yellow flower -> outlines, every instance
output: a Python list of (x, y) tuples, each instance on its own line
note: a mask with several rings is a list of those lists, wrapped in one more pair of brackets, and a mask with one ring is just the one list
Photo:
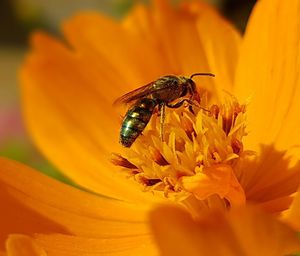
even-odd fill
[[(82, 255), (158, 255), (158, 249), (154, 243), (152, 232), (148, 225), (148, 213), (158, 202), (176, 204), (193, 216), (194, 220), (180, 210), (174, 209), (171, 214), (167, 208), (159, 209), (151, 215), (152, 226), (162, 252), (168, 255), (190, 248), (192, 253), (209, 250), (215, 255), (225, 255), (229, 250), (234, 256), (246, 251), (257, 256), (255, 244), (262, 240), (263, 255), (273, 255), (272, 244), (282, 241), (275, 255), (292, 252), (300, 248), (296, 233), (299, 229), (299, 198), (290, 206), (300, 183), (299, 152), (300, 129), (298, 125), (299, 98), (300, 94), (299, 73), (299, 1), (262, 0), (258, 2), (250, 20), (245, 37), (241, 39), (238, 33), (210, 7), (200, 2), (187, 2), (178, 7), (172, 7), (167, 2), (156, 0), (150, 8), (139, 5), (120, 23), (95, 13), (81, 13), (67, 21), (63, 26), (64, 42), (41, 32), (32, 35), (32, 49), (21, 71), (23, 109), (28, 128), (36, 144), (52, 163), (87, 191), (81, 191), (45, 177), (22, 165), (2, 159), (0, 176), (1, 202), (6, 205), (1, 221), (2, 252), (7, 235), (6, 250), (12, 255)], [(129, 149), (124, 149), (118, 144), (119, 114), (111, 103), (121, 95), (166, 74), (189, 75), (198, 72), (214, 72), (215, 78), (195, 77), (201, 97), (201, 108), (192, 113), (185, 108), (167, 109), (165, 128), (165, 143), (159, 139), (159, 121), (155, 113), (143, 133)], [(174, 236), (162, 240), (169, 226), (174, 224)], [(262, 208), (264, 213), (248, 207), (250, 203)], [(195, 235), (194, 239), (188, 240), (190, 229)], [(169, 248), (170, 242), (182, 247), (179, 251), (176, 246)], [(224, 240), (220, 247), (210, 247)], [(199, 239), (207, 242), (197, 246)], [(205, 235), (220, 232), (219, 236)], [(261, 237), (255, 236), (259, 230)], [(243, 238), (250, 238), (249, 243)]]

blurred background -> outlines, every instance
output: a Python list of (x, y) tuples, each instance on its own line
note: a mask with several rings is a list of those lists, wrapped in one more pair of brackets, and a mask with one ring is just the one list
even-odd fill
[[(41, 29), (54, 33), (58, 31), (61, 21), (73, 14), (75, 11), (93, 9), (111, 16), (117, 19), (121, 19), (130, 9), (135, 3), (142, 0), (38, 0), (1, 0), (0, 3), (0, 155), (8, 157), (27, 164), (57, 179), (67, 182), (70, 182), (50, 165), (38, 152), (30, 141), (23, 124), (20, 112), (20, 107), (17, 76), (18, 70), (28, 46), (27, 42), (29, 34), (34, 30)], [(238, 29), (243, 32), (250, 12), (256, 0), (202, 0), (210, 3), (218, 8), (223, 15), (233, 22)], [(145, 4), (150, 1), (144, 0)], [(173, 1), (177, 3), (179, 0)]]

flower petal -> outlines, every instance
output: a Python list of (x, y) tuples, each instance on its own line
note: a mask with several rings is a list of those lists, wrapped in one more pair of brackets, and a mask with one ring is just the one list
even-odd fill
[[(82, 58), (83, 54), (77, 54), (69, 50), (59, 42), (43, 34), (38, 33), (33, 36), (33, 50), (22, 69), (21, 73), (23, 104), (24, 112), (28, 127), (36, 143), (50, 160), (54, 164), (67, 175), (79, 184), (89, 189), (102, 194), (129, 201), (140, 200), (155, 200), (145, 193), (140, 193), (140, 189), (135, 182), (124, 179), (116, 169), (109, 161), (111, 151), (121, 151), (118, 141), (118, 126), (117, 115), (112, 108), (112, 97), (115, 93), (110, 79), (104, 76), (96, 78), (90, 74), (94, 71), (92, 63), (88, 66)], [(110, 96), (105, 96), (106, 92)]]
[[(216, 75), (215, 79), (210, 79), (207, 87), (208, 91), (216, 94), (219, 99), (224, 98), (224, 90), (232, 93), (234, 82), (235, 72), (239, 55), (239, 51), (241, 42), (241, 37), (238, 31), (228, 22), (213, 8), (201, 1), (195, 1), (193, 2), (184, 4), (184, 8), (186, 8), (190, 14), (195, 15), (197, 32), (199, 40), (198, 44), (203, 48), (204, 56), (200, 56), (194, 55), (194, 48), (186, 47), (182, 47), (186, 52), (182, 53), (186, 56), (190, 56), (193, 61), (188, 59), (184, 63), (187, 65), (192, 65), (191, 63), (197, 62), (196, 63), (193, 69), (197, 68), (200, 62), (208, 62), (208, 70)], [(183, 44), (188, 40), (190, 31), (187, 30), (186, 34), (183, 38)], [(193, 54), (190, 53), (192, 48)], [(193, 39), (191, 36), (191, 42)]]
[(134, 237), (140, 235), (146, 235), (149, 233), (146, 213), (148, 212), (147, 205), (130, 204), (98, 196), (79, 190), (67, 185), (63, 184), (29, 168), (15, 162), (0, 158), (0, 191), (1, 203), (6, 206), (1, 210), (0, 227), (0, 242), (5, 240), (8, 234), (13, 233), (20, 233), (30, 235), (37, 233), (54, 233), (71, 234), (93, 238), (107, 238)]
[(300, 191), (300, 187), (298, 191), (296, 194), (292, 203), (290, 207), (283, 215), (283, 220), (288, 223), (296, 230), (299, 232), (300, 230)]
[(130, 255), (143, 255), (148, 256), (158, 255), (157, 251), (157, 247), (153, 243), (151, 237), (147, 236), (139, 236), (126, 238), (96, 239), (80, 237), (61, 235), (57, 234), (49, 235), (42, 235), (38, 234), (35, 237), (38, 244), (46, 251), (48, 256), (73, 255), (71, 256), (94, 255), (127, 256)]
[(7, 255), (10, 256), (46, 256), (48, 255), (33, 239), (28, 236), (22, 235), (10, 235), (6, 242), (6, 247)]
[(294, 145), (299, 145), (300, 141), (299, 111), (300, 107), (300, 75), (299, 71), (300, 67), (300, 25), (299, 21), (300, 9), (300, 2), (297, 0), (286, 1), (276, 0), (262, 0), (257, 2), (249, 22), (242, 47), (240, 60), (237, 71), (237, 77), (235, 85), (235, 93), (239, 98), (244, 100), (251, 96), (248, 110), (249, 130), (250, 132), (246, 139), (246, 147), (252, 149), (258, 149), (258, 143), (265, 144), (275, 143), (278, 150), (286, 149)]
[[(106, 69), (110, 68), (110, 74), (115, 77), (115, 83), (112, 85), (118, 88), (122, 88), (124, 93), (144, 84), (151, 82), (167, 72), (165, 59), (160, 56), (160, 52), (153, 48), (145, 39), (138, 36), (120, 23), (95, 12), (83, 12), (76, 15), (64, 23), (63, 31), (66, 38), (75, 51), (84, 55), (93, 56), (97, 58), (106, 60)], [(99, 74), (102, 74), (102, 70), (98, 69)]]
[(237, 178), (245, 191), (247, 201), (257, 204), (262, 204), (262, 207), (274, 213), (286, 210), (291, 202), (290, 196), (297, 191), (300, 184), (300, 162), (293, 164), (289, 155), (288, 152), (276, 150), (273, 146), (260, 146), (260, 154), (253, 159), (247, 158), (241, 160), (235, 169)]
[[(190, 75), (199, 72), (211, 72), (216, 74), (216, 78), (199, 78), (200, 89), (204, 88), (220, 97), (222, 89), (230, 90), (232, 83), (238, 52), (240, 41), (240, 37), (237, 31), (232, 27), (212, 8), (206, 4), (197, 2), (185, 3), (178, 8), (172, 6), (166, 1), (154, 0), (152, 21), (153, 25), (149, 31), (153, 31), (154, 36), (157, 36), (156, 45), (163, 52), (165, 57), (172, 72), (178, 74)], [(221, 39), (223, 44), (216, 43)], [(228, 59), (227, 53), (230, 57)]]
[[(268, 256), (283, 255), (300, 250), (300, 241), (295, 231), (264, 213), (254, 208), (247, 208), (235, 209), (228, 213), (219, 211), (209, 211), (205, 213), (197, 221), (193, 220), (189, 214), (178, 208), (172, 207), (161, 207), (151, 214), (152, 225), (156, 240), (162, 252), (162, 255), (217, 255), (261, 255)], [(172, 232), (169, 231), (172, 226)]]
[[(220, 88), (231, 89), (240, 41), (240, 37), (237, 31), (232, 27), (207, 4), (195, 2), (190, 4), (186, 4), (180, 8), (175, 8), (167, 1), (154, 1), (153, 9), (149, 10), (142, 5), (137, 5), (124, 21), (121, 28), (118, 23), (94, 13), (82, 13), (64, 24), (64, 32), (73, 47), (81, 52), (90, 52), (98, 55), (110, 61), (118, 74), (123, 72), (122, 77), (127, 77), (123, 83), (125, 88), (134, 88), (134, 86), (154, 80), (158, 77), (169, 73), (189, 75), (196, 72), (213, 72), (217, 74), (218, 80), (207, 78), (201, 78), (201, 87), (207, 88), (211, 91), (219, 81)], [(223, 42), (222, 44), (213, 44), (221, 38)], [(218, 62), (214, 61), (217, 56)]]
[(204, 169), (203, 172), (199, 172), (193, 176), (186, 176), (181, 179), (182, 183), (184, 189), (194, 194), (197, 199), (201, 200), (205, 200), (210, 196), (214, 194), (218, 195), (222, 198), (228, 199), (232, 206), (242, 205), (245, 204), (246, 198), (243, 189), (239, 183), (234, 175), (233, 171), (231, 167), (227, 165), (220, 165), (222, 164), (209, 167)]

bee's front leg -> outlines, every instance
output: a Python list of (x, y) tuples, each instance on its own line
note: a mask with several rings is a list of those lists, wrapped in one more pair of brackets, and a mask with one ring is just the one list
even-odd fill
[(191, 113), (195, 114), (193, 109), (192, 106), (195, 105), (197, 106), (197, 104), (196, 104), (190, 99), (181, 99), (180, 101), (173, 104), (167, 103), (166, 106), (170, 108), (178, 108), (182, 106), (184, 102), (187, 102), (188, 104), (188, 108)]
[(165, 113), (165, 108), (166, 104), (165, 103), (161, 103), (159, 104), (159, 108), (160, 124), (160, 136), (162, 143), (164, 140), (164, 129)]
[(170, 108), (178, 108), (182, 106), (184, 102), (187, 102), (189, 106), (193, 106), (193, 105), (197, 106), (197, 104), (195, 104), (192, 100), (188, 99), (181, 99), (181, 100), (173, 104), (167, 103), (166, 106)]

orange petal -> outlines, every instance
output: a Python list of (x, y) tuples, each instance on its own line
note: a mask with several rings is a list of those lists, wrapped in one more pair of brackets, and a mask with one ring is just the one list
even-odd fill
[(250, 132), (246, 139), (246, 147), (252, 149), (258, 150), (259, 144), (275, 144), (276, 149), (281, 150), (287, 149), (294, 145), (299, 145), (300, 141), (299, 111), (300, 107), (300, 60), (300, 25), (299, 21), (300, 9), (298, 0), (285, 1), (277, 0), (262, 0), (257, 2), (249, 22), (242, 47), (240, 60), (237, 71), (237, 77), (235, 85), (235, 94), (242, 100), (251, 97), (248, 109), (249, 130)]
[(91, 255), (105, 255), (118, 256), (139, 255), (143, 255), (148, 256), (158, 255), (156, 246), (153, 243), (151, 237), (147, 236), (142, 236), (118, 238), (102, 239), (96, 239), (80, 237), (61, 235), (57, 234), (47, 235), (41, 235), (39, 234), (34, 237), (36, 237), (36, 241), (47, 253), (47, 255), (51, 256), (70, 255), (74, 256)]
[(144, 38), (146, 43), (150, 42), (153, 48), (160, 52), (169, 73), (189, 75), (193, 73), (203, 71), (216, 73), (216, 78), (199, 78), (199, 86), (200, 90), (204, 88), (220, 97), (222, 94), (221, 88), (230, 91), (233, 84), (234, 73), (238, 55), (240, 40), (240, 36), (236, 30), (229, 24), (212, 8), (207, 4), (196, 2), (183, 3), (179, 8), (173, 7), (166, 1), (154, 1), (152, 12), (140, 5), (137, 6), (124, 22), (126, 27), (138, 36)]
[(248, 201), (257, 204), (262, 204), (262, 207), (274, 213), (288, 209), (291, 202), (290, 196), (297, 191), (300, 184), (300, 163), (292, 165), (291, 160), (287, 152), (277, 150), (272, 146), (261, 146), (260, 153), (258, 156), (253, 159), (243, 159), (239, 167), (235, 168), (242, 171), (240, 174), (236, 174), (240, 183), (244, 189)]
[[(211, 72), (216, 74), (216, 78), (199, 78), (199, 89), (204, 88), (214, 93), (214, 97), (219, 96), (219, 92), (223, 89), (230, 90), (235, 68), (240, 40), (239, 36), (235, 29), (228, 24), (213, 8), (206, 4), (197, 2), (187, 3), (178, 8), (173, 7), (166, 1), (156, 0), (153, 6), (153, 27), (150, 31), (156, 31), (157, 39), (157, 44), (165, 55), (169, 65), (175, 74), (181, 73), (187, 75), (197, 72)], [(219, 42), (221, 38), (222, 44), (213, 42)], [(227, 54), (231, 56), (227, 59)]]
[(128, 237), (132, 237), (140, 235), (146, 235), (149, 233), (147, 222), (146, 213), (148, 212), (147, 205), (130, 204), (110, 199), (85, 192), (61, 183), (18, 163), (0, 158), (0, 197), (1, 203), (6, 206), (1, 210), (0, 225), (0, 242), (5, 240), (8, 234), (13, 233), (20, 233), (30, 235), (37, 233), (58, 233), (78, 235), (93, 238)]
[(248, 202), (256, 203), (254, 204), (257, 205), (269, 213), (275, 214), (279, 214), (283, 212), (290, 207), (293, 200), (292, 196), (285, 196), (281, 197), (278, 197), (274, 199), (270, 200), (270, 199), (265, 201), (259, 202), (261, 201), (255, 201), (253, 202), (249, 197)]
[(33, 51), (22, 68), (21, 75), (23, 103), (23, 109), (28, 127), (36, 143), (47, 157), (61, 170), (79, 184), (93, 191), (106, 195), (129, 201), (142, 200), (153, 200), (153, 197), (144, 193), (140, 193), (140, 189), (135, 182), (129, 181), (120, 176), (119, 170), (114, 167), (109, 161), (111, 152), (120, 150), (118, 143), (118, 131), (119, 127), (117, 115), (112, 109), (112, 95), (115, 95), (114, 84), (109, 78), (99, 73), (96, 79), (91, 73), (97, 73), (92, 62), (89, 67), (83, 59), (83, 54), (75, 53), (69, 50), (59, 42), (43, 34), (35, 34), (33, 38)]
[(289, 224), (296, 230), (299, 232), (300, 230), (300, 191), (300, 187), (298, 191), (296, 194), (292, 203), (290, 207), (283, 215), (283, 220)]
[[(108, 75), (115, 77), (115, 82), (111, 85), (106, 85), (110, 91), (114, 87), (121, 88), (125, 92), (147, 83), (158, 78), (158, 76), (164, 75), (167, 70), (165, 61), (157, 50), (142, 37), (135, 34), (129, 29), (120, 23), (102, 15), (92, 12), (81, 12), (65, 22), (63, 28), (64, 35), (74, 49), (78, 52), (82, 54), (85, 59), (88, 56), (93, 57), (95, 63), (100, 62), (96, 59), (105, 60), (106, 68)], [(101, 78), (102, 72), (99, 68), (98, 72)], [(90, 63), (89, 66), (94, 63)], [(110, 72), (108, 70), (109, 66)]]
[(150, 237), (144, 236), (139, 236), (130, 238), (100, 239), (96, 239), (79, 237), (62, 235), (57, 234), (45, 235), (37, 234), (34, 239), (28, 236), (22, 235), (10, 235), (6, 243), (7, 256), (36, 256), (34, 255), (42, 256), (46, 255), (51, 256), (61, 256), (70, 255), (74, 256), (89, 255), (107, 255), (116, 256), (141, 255), (141, 254), (150, 256), (157, 255), (157, 248), (151, 241)]
[(246, 202), (245, 195), (243, 189), (239, 183), (234, 175), (233, 171), (231, 167), (227, 165), (223, 165), (219, 164), (209, 168), (204, 168), (203, 172), (199, 172), (193, 176), (187, 176), (183, 177), (181, 181), (184, 189), (192, 193), (200, 200), (204, 200), (210, 196), (214, 194), (218, 195), (222, 198), (228, 199), (232, 206), (242, 205)]
[(238, 209), (229, 214), (228, 219), (231, 224), (232, 229), (239, 239), (241, 247), (250, 255), (286, 255), (300, 250), (300, 241), (297, 232), (276, 219), (274, 217), (263, 212), (257, 208), (251, 207), (242, 209)]
[[(194, 15), (199, 42), (197, 43), (203, 48), (204, 56), (199, 56), (186, 52), (192, 49), (187, 47), (181, 47), (186, 50), (185, 55), (193, 59), (183, 62), (187, 65), (191, 65), (196, 62), (194, 70), (200, 62), (207, 62), (209, 71), (216, 75), (215, 79), (210, 79), (209, 87), (206, 87), (209, 91), (215, 94), (221, 100), (224, 96), (224, 90), (231, 92), (233, 87), (235, 74), (241, 41), (241, 37), (238, 31), (218, 13), (215, 9), (200, 1), (195, 1), (191, 3), (184, 3), (184, 7), (190, 14)], [(192, 38), (187, 34), (182, 38), (184, 44), (188, 38)], [(188, 29), (185, 33), (189, 33)]]
[(22, 235), (10, 235), (6, 242), (6, 246), (7, 256), (46, 256), (48, 255), (33, 239), (28, 236)]
[[(217, 255), (230, 255), (234, 256), (239, 255), (262, 255), (266, 256), (283, 255), (300, 250), (300, 241), (295, 231), (264, 213), (254, 208), (246, 208), (236, 209), (228, 213), (219, 211), (212, 211), (204, 212), (200, 219), (194, 221), (189, 214), (178, 208), (172, 207), (160, 207), (151, 214), (152, 225), (156, 240), (160, 248), (163, 255)], [(172, 226), (172, 232), (169, 231)]]

